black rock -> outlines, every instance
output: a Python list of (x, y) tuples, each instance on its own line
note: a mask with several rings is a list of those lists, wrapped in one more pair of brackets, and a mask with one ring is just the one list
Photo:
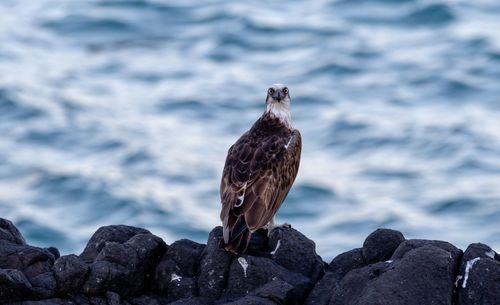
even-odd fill
[(80, 294), (76, 295), (72, 295), (71, 297), (73, 304), (78, 305), (135, 305), (125, 300), (118, 294), (112, 291), (108, 291), (101, 296), (87, 296)]
[[(231, 263), (226, 289), (224, 291), (224, 299), (231, 300), (235, 300), (244, 296), (272, 281), (279, 279), (293, 286), (293, 290), (291, 291), (292, 297), (298, 303), (305, 298), (307, 292), (311, 285), (310, 279), (301, 274), (286, 269), (269, 258), (249, 256), (240, 256)], [(278, 294), (282, 292), (277, 291), (274, 293)]]
[(124, 244), (127, 247), (129, 247), (134, 250), (137, 254), (138, 263), (136, 266), (137, 272), (135, 275), (136, 279), (142, 280), (148, 284), (152, 277), (151, 275), (154, 268), (159, 262), (161, 258), (167, 249), (168, 246), (166, 244), (161, 238), (156, 236), (152, 234), (138, 234), (133, 237)]
[(72, 295), (72, 298), (75, 303), (79, 305), (91, 305), (90, 298), (82, 294), (78, 294), (76, 295)]
[(132, 305), (161, 305), (166, 304), (168, 303), (167, 299), (159, 296), (155, 295), (144, 294), (139, 297), (134, 298), (128, 301)]
[(278, 279), (274, 279), (269, 282), (251, 293), (232, 302), (226, 303), (224, 304), (299, 304), (293, 291), (294, 287), (286, 282), (282, 280)]
[(82, 261), (77, 255), (71, 254), (72, 255), (63, 256), (56, 260), (54, 267), (55, 278), (56, 278), (58, 285), (58, 291), (62, 294), (75, 293), (79, 292), (81, 287), (86, 279), (87, 275), (89, 271), (89, 266)]
[(201, 297), (196, 297), (194, 298), (187, 298), (179, 300), (174, 302), (168, 303), (168, 305), (211, 305), (215, 303), (209, 298)]
[(272, 259), (288, 270), (302, 274), (315, 282), (324, 274), (324, 263), (315, 250), (315, 243), (296, 230), (291, 228), (277, 227), (271, 231), (269, 238), (269, 249), (274, 249), (271, 251)]
[(340, 282), (345, 275), (352, 270), (358, 269), (366, 266), (365, 258), (363, 256), (363, 248), (357, 248), (337, 255), (328, 266), (328, 271), (314, 287), (306, 300), (306, 304), (313, 305), (324, 305), (329, 304), (332, 296), (335, 292)]
[(12, 303), (6, 305), (80, 305), (69, 299), (51, 298), (53, 299), (48, 299), (36, 301), (27, 301)]
[(80, 256), (68, 255), (60, 257), (59, 251), (52, 247), (44, 249), (27, 245), (18, 230), (7, 220), (0, 218), (0, 304), (11, 305), (201, 305), (225, 304), (240, 305), (254, 304), (363, 305), (427, 304), (432, 305), (496, 305), (500, 299), (500, 256), (485, 244), (471, 244), (465, 253), (445, 241), (405, 240), (400, 232), (380, 228), (366, 238), (363, 247), (340, 254), (327, 266), (316, 253), (314, 243), (296, 230), (283, 228), (272, 230), (269, 239), (263, 230), (253, 235), (250, 250), (246, 255), (236, 256), (219, 248), (219, 242), (222, 237), (222, 227), (217, 227), (211, 232), (206, 246), (187, 240), (179, 240), (168, 247), (162, 240), (143, 229), (126, 226), (111, 226), (100, 228), (93, 236)]
[(361, 268), (367, 265), (363, 256), (363, 248), (357, 248), (343, 253), (334, 258), (328, 267), (328, 272), (323, 277), (315, 286), (309, 295), (306, 301), (306, 304), (313, 305), (324, 305), (329, 304), (331, 297), (335, 292), (341, 280), (346, 274), (352, 270)]
[(106, 292), (106, 297), (107, 305), (122, 305), (120, 296), (117, 293), (113, 292), (108, 292), (110, 291)]
[(170, 245), (167, 251), (164, 255), (161, 261), (155, 268), (152, 283), (152, 290), (162, 296), (168, 296), (174, 300), (182, 298), (193, 297), (197, 295), (197, 286), (194, 278), (197, 274), (200, 258), (205, 246), (185, 239), (177, 241)]
[(44, 273), (36, 275), (37, 276), (28, 277), (33, 287), (33, 290), (42, 298), (47, 298), (54, 297), (57, 292), (57, 282), (54, 273), (51, 271), (49, 271)]
[(159, 305), (166, 304), (166, 301), (164, 304), (161, 300), (160, 302), (160, 298), (151, 296), (149, 295), (142, 295), (142, 296), (131, 299), (130, 302), (131, 305)]
[(426, 245), (406, 252), (402, 258), (391, 262), (381, 262), (351, 271), (343, 278), (330, 301), (330, 305), (374, 305), (378, 304), (391, 305), (397, 305), (404, 304), (409, 305), (436, 304), (451, 305), (454, 276), (454, 262), (449, 252), (431, 245)]
[[(116, 292), (123, 296), (131, 296), (135, 295), (143, 289), (150, 281), (150, 276), (154, 267), (159, 261), (165, 251), (167, 246), (160, 238), (149, 233), (140, 233), (131, 237), (122, 244), (117, 242), (103, 242), (101, 239), (102, 246), (96, 247), (92, 247), (89, 249), (101, 249), (90, 267), (90, 272), (82, 288), (83, 292), (88, 295), (95, 296), (102, 294), (106, 291), (111, 291)], [(105, 230), (98, 230), (102, 236), (109, 236), (112, 234), (106, 234)], [(114, 232), (115, 228), (109, 227), (105, 227)], [(127, 227), (127, 232), (135, 231)], [(141, 230), (135, 230), (136, 233)]]
[(181, 299), (188, 298), (192, 298), (197, 296), (197, 287), (195, 279), (188, 277), (182, 277), (174, 274), (169, 281), (168, 292), (168, 299), (171, 301), (175, 301)]
[(36, 294), (31, 284), (24, 274), (21, 271), (13, 269), (0, 269), (0, 299), (4, 302), (12, 302), (16, 301), (25, 300), (35, 296)]
[[(123, 266), (105, 261), (96, 261), (91, 265), (89, 274), (82, 288), (83, 293), (90, 296), (96, 296), (104, 294), (107, 290), (115, 291), (124, 289), (128, 283), (128, 279), (133, 271), (129, 270), (128, 266)], [(137, 289), (137, 282), (132, 282), (133, 290)]]
[(152, 290), (156, 293), (163, 296), (168, 296), (168, 289), (172, 278), (177, 278), (181, 273), (180, 269), (172, 258), (166, 258), (164, 257), (160, 263), (156, 267), (154, 271), (152, 283)]
[(186, 239), (182, 239), (171, 244), (168, 249), (164, 256), (164, 259), (170, 258), (173, 259), (179, 268), (182, 276), (188, 276), (192, 277), (198, 274), (198, 270), (199, 264), (205, 245), (194, 242)]
[[(473, 243), (468, 246), (462, 257), (461, 263), (462, 263), (461, 267), (465, 267), (465, 263), (476, 258), (498, 260), (498, 255), (492, 248), (487, 245), (480, 243)], [(461, 268), (461, 271), (466, 270), (463, 268)]]
[(221, 304), (224, 305), (276, 305), (280, 303), (278, 303), (267, 299), (252, 295), (248, 295), (235, 301)]
[(366, 291), (373, 280), (377, 280), (380, 275), (386, 272), (389, 268), (390, 264), (385, 262), (382, 262), (374, 264), (358, 269), (354, 270), (346, 275), (339, 284), (337, 288), (332, 296), (329, 304), (361, 304), (361, 300), (366, 293)]
[(4, 240), (0, 240), (0, 268), (9, 269), (16, 269), (24, 271), (28, 277), (33, 276), (50, 271), (55, 260), (54, 256), (49, 250), (22, 244), (12, 243)]
[(402, 258), (407, 252), (420, 247), (429, 245), (437, 247), (442, 249), (450, 253), (454, 262), (458, 263), (463, 253), (462, 251), (451, 244), (444, 241), (430, 240), (414, 239), (410, 239), (412, 240), (407, 240), (400, 244), (393, 254), (391, 260)]
[(148, 230), (143, 229), (124, 225), (114, 225), (110, 226), (105, 226), (100, 228), (96, 231), (88, 242), (84, 250), (79, 256), (85, 261), (89, 261), (90, 262), (94, 260), (108, 242), (124, 243), (128, 240), (134, 236), (138, 234), (151, 234)]
[(183, 275), (180, 269), (172, 258), (168, 258), (161, 261), (161, 263), (156, 267), (152, 285), (153, 291), (162, 296), (168, 296), (168, 300), (173, 301), (184, 298), (195, 297), (198, 295), (198, 291), (195, 278)]
[(338, 286), (339, 286), (340, 280), (337, 274), (333, 272), (326, 272), (324, 276), (317, 282), (313, 289), (310, 293), (305, 303), (307, 305), (328, 305), (332, 296), (335, 292)]
[(58, 249), (54, 247), (49, 247), (44, 249), (48, 250), (47, 251), (51, 252), (56, 260), (60, 257), (60, 253)]
[(258, 256), (271, 257), (270, 251), (273, 249), (269, 249), (269, 244), (268, 229), (261, 228), (251, 234), (250, 242), (249, 243), (247, 249), (244, 253), (253, 256)]
[(363, 267), (367, 265), (363, 256), (363, 248), (357, 248), (352, 250), (345, 252), (335, 257), (329, 265), (329, 271), (333, 273), (338, 280), (342, 279), (349, 271)]
[(275, 302), (279, 304), (291, 304), (295, 303), (295, 298), (296, 296), (294, 292), (294, 286), (282, 280), (276, 278), (272, 280), (263, 286), (259, 288), (253, 293), (255, 296), (270, 300)]
[(388, 260), (401, 243), (405, 241), (405, 239), (402, 233), (398, 231), (384, 228), (380, 228), (371, 233), (365, 240), (363, 244), (362, 252), (365, 262), (369, 264), (372, 263)]
[(48, 250), (23, 244), (13, 243), (9, 241), (0, 240), (0, 268), (9, 269), (16, 269), (21, 271), (26, 277), (32, 285), (32, 291), (41, 298), (49, 298), (55, 296), (57, 288), (57, 284), (53, 273), (54, 255)]
[(457, 277), (456, 286), (457, 284), (457, 305), (473, 305), (500, 304), (500, 261), (497, 254), (487, 245), (477, 243), (469, 245), (463, 256), (460, 267), (460, 273)]
[(89, 300), (89, 304), (92, 305), (108, 305), (107, 303), (107, 299), (104, 297), (90, 297)]
[(19, 231), (12, 223), (12, 222), (6, 219), (0, 218), (0, 240), (2, 240), (13, 243), (21, 245), (25, 245), (26, 243), (24, 238)]
[(211, 231), (205, 249), (203, 250), (199, 268), (198, 285), (199, 295), (205, 297), (217, 299), (219, 298), (227, 282), (229, 266), (231, 263), (232, 255), (222, 249), (219, 248), (219, 242), (222, 238), (222, 227), (218, 226)]

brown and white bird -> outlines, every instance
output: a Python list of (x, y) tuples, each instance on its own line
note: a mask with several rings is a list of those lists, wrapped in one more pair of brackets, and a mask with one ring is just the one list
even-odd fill
[(241, 136), (229, 149), (223, 172), (220, 190), (222, 208), (220, 216), (223, 224), (223, 241), (222, 246), (227, 250), (234, 253), (243, 253), (249, 244), (251, 233), (261, 228), (267, 228), (269, 233), (275, 225), (274, 217), (288, 193), (296, 177), (299, 167), (301, 151), (301, 136), (298, 130), (292, 128), (291, 121), (290, 105), (291, 101), (289, 90), (285, 85), (275, 84), (268, 89), (265, 103), (266, 110), (250, 129)]

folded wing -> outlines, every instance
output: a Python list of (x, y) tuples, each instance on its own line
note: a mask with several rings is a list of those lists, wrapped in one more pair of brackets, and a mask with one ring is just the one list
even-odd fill
[(300, 161), (301, 145), (301, 135), (296, 129), (280, 135), (274, 135), (264, 138), (256, 138), (247, 132), (229, 149), (223, 173), (221, 184), (221, 194), (222, 208), (220, 217), (223, 223), (224, 241), (224, 246), (227, 250), (238, 253), (244, 252), (248, 244), (251, 233), (267, 224), (273, 217), (288, 193), (296, 177)]

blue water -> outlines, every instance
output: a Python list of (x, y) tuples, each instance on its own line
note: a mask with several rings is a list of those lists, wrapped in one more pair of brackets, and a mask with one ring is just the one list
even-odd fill
[(301, 130), (304, 141), (300, 173), (278, 217), (317, 241), (318, 252), (326, 259), (362, 244), (365, 236), (379, 226), (399, 229), (409, 238), (445, 239), (463, 248), (472, 242), (484, 242), (500, 251), (500, 3), (496, 1), (437, 0), (289, 1), (247, 1), (243, 2), (132, 0), (123, 1), (0, 0), (0, 216), (13, 220), (31, 244), (58, 247), (64, 253), (79, 251), (98, 226), (120, 223), (144, 227), (170, 242), (183, 237), (205, 242), (209, 230), (219, 223), (219, 181), (227, 149), (261, 114), (267, 85), (278, 82), (287, 83), (291, 89), (294, 126)]

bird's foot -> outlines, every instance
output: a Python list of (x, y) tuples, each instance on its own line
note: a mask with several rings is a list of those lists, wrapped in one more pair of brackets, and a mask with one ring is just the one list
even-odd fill
[(289, 229), (292, 228), (291, 224), (284, 222), (286, 223), (281, 224), (279, 227), (285, 228)]
[(279, 225), (275, 225), (274, 222), (271, 226), (271, 224), (267, 224), (265, 227), (265, 228), (267, 231), (267, 236), (270, 237), (271, 232), (276, 228), (281, 228), (290, 229), (292, 226), (288, 223), (285, 222), (285, 223)]
[(267, 231), (267, 236), (269, 239), (272, 230), (273, 230), (275, 226), (268, 223), (265, 227), (265, 228)]
[(258, 253), (267, 251), (268, 247), (269, 237), (268, 239), (267, 232), (263, 229), (259, 229), (251, 234), (251, 238), (246, 253), (255, 253), (252, 255), (256, 255)]

